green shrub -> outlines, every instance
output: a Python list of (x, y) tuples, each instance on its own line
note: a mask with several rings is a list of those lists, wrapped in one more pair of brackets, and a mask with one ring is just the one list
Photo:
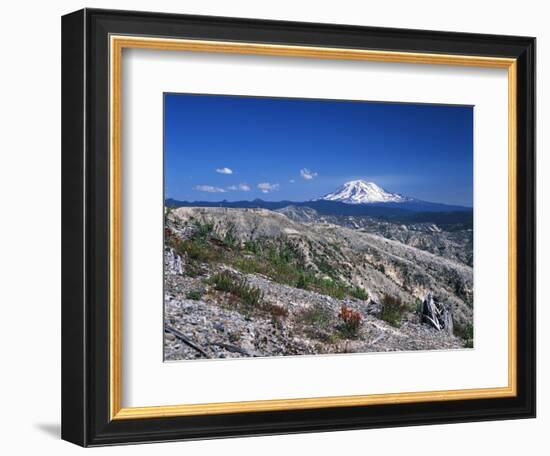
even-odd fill
[(307, 275), (303, 273), (301, 273), (298, 278), (296, 285), (297, 288), (303, 289), (307, 289), (310, 281)]
[(244, 244), (244, 250), (252, 253), (256, 255), (260, 254), (262, 250), (261, 248), (261, 244), (257, 241), (252, 240), (250, 241), (246, 241)]
[(303, 268), (299, 260), (289, 247), (277, 247), (272, 245), (264, 249), (258, 241), (248, 241), (244, 247), (244, 251), (247, 252), (255, 253), (253, 257), (244, 257), (234, 256), (227, 261), (240, 271), (245, 273), (260, 274), (264, 275), (279, 283), (296, 286), (302, 274)]
[(230, 342), (234, 344), (238, 342), (241, 338), (241, 333), (239, 332), (230, 332), (228, 336)]
[(325, 260), (323, 259), (319, 259), (319, 260), (315, 262), (320, 272), (324, 274), (332, 277), (335, 275), (335, 271), (333, 267)]
[(473, 339), (474, 335), (473, 329), (473, 325), (470, 323), (468, 323), (465, 328), (463, 334), (463, 338), (466, 339)]
[(172, 235), (169, 239), (169, 244), (176, 252), (179, 256), (188, 258), (191, 260), (202, 262), (212, 262), (218, 260), (220, 256), (219, 252), (208, 242), (204, 239), (200, 238), (193, 238), (185, 240), (182, 240)]
[(218, 291), (232, 292), (236, 289), (237, 279), (227, 271), (215, 274), (209, 279), (209, 283), (213, 285), (215, 289), (220, 290)]
[(228, 247), (232, 249), (236, 247), (237, 245), (237, 238), (235, 232), (236, 231), (234, 225), (231, 225), (225, 234), (224, 238), (223, 239), (223, 243)]
[(194, 262), (188, 262), (185, 266), (183, 270), (183, 274), (181, 275), (187, 276), (193, 278), (197, 277), (201, 274), (201, 270), (198, 264)]
[(300, 313), (298, 317), (298, 321), (303, 324), (319, 328), (323, 328), (328, 326), (331, 320), (331, 314), (330, 310), (326, 308), (319, 305), (316, 305), (304, 310)]
[(350, 296), (351, 296), (357, 299), (364, 300), (368, 300), (369, 295), (368, 295), (367, 291), (360, 287), (356, 286), (350, 288), (349, 292)]
[(345, 298), (348, 294), (349, 288), (344, 284), (338, 281), (330, 279), (320, 279), (316, 278), (312, 282), (311, 289), (320, 293), (333, 297), (337, 299), (341, 299)]
[(258, 241), (248, 241), (244, 247), (246, 252), (261, 252), (251, 257), (233, 257), (228, 262), (243, 273), (264, 275), (276, 282), (334, 297), (340, 299), (350, 296), (365, 300), (369, 298), (365, 290), (358, 287), (350, 287), (336, 278), (321, 278), (305, 268), (299, 254), (288, 245), (278, 246), (272, 245), (263, 249)]
[(203, 292), (202, 290), (191, 290), (186, 294), (186, 298), (192, 300), (199, 300), (202, 298)]
[(420, 315), (422, 314), (423, 301), (419, 298), (415, 298), (415, 302), (414, 309), (417, 314)]
[(196, 221), (194, 223), (195, 228), (195, 232), (193, 234), (192, 238), (195, 239), (207, 240), (209, 238), (213, 231), (214, 226), (213, 223), (203, 223)]
[(387, 322), (391, 325), (395, 327), (400, 327), (403, 316), (406, 311), (406, 307), (403, 303), (400, 298), (392, 296), (388, 294), (384, 294), (381, 305), (382, 305), (381, 312), (380, 310), (379, 318)]
[(306, 309), (297, 314), (296, 319), (298, 324), (302, 325), (302, 330), (307, 337), (316, 339), (326, 343), (335, 343), (339, 337), (332, 326), (333, 314), (331, 310), (318, 304), (316, 304)]
[(454, 330), (454, 334), (460, 337), (464, 340), (464, 348), (473, 348), (474, 333), (473, 326), (470, 322), (464, 326), (455, 325)]
[(165, 217), (168, 218), (173, 212), (176, 207), (173, 205), (167, 205), (169, 206), (165, 206)]
[(263, 292), (259, 288), (248, 285), (245, 278), (240, 278), (226, 271), (214, 274), (208, 282), (217, 290), (230, 293), (240, 298), (243, 303), (249, 307), (254, 307), (259, 305), (263, 298)]
[(190, 258), (194, 260), (205, 262), (209, 262), (213, 261), (218, 258), (215, 250), (211, 249), (207, 243), (199, 242), (192, 240), (182, 242), (184, 249), (187, 253)]

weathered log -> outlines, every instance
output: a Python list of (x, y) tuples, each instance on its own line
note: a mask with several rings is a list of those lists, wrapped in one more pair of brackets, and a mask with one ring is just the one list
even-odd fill
[(450, 334), (453, 334), (453, 320), (451, 311), (444, 304), (439, 302), (433, 295), (431, 292), (428, 292), (422, 304), (421, 317), (421, 323), (427, 323), (439, 331), (444, 331)]
[(451, 335), (453, 335), (454, 331), (454, 326), (453, 321), (452, 314), (450, 310), (446, 308), (444, 308), (443, 315), (443, 326), (447, 333)]
[(172, 334), (178, 339), (190, 347), (197, 351), (206, 358), (211, 358), (211, 356), (199, 346), (186, 337), (186, 336), (179, 331), (165, 324), (164, 328), (166, 332), (170, 332)]

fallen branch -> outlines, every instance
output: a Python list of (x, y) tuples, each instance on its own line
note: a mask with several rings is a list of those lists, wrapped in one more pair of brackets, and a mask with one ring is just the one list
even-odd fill
[(385, 334), (381, 334), (373, 340), (370, 344), (370, 345), (374, 345), (384, 338), (385, 336)]
[(211, 358), (209, 354), (204, 351), (201, 347), (197, 345), (189, 339), (183, 334), (177, 330), (169, 326), (165, 325), (164, 330), (172, 334), (178, 339), (190, 347), (197, 351), (206, 358)]

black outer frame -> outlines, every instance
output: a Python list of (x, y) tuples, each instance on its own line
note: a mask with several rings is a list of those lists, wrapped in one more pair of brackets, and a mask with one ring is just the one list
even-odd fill
[[(92, 446), (159, 441), (357, 429), (535, 417), (535, 59), (535, 38), (502, 36), (229, 18), (89, 9), (84, 9), (62, 17), (62, 438), (81, 446)], [(518, 248), (517, 274), (518, 298), (517, 352), (518, 394), (515, 398), (488, 399), (345, 407), (321, 409), (109, 421), (109, 59), (108, 38), (110, 34), (139, 35), (295, 45), (487, 56), (517, 58), (518, 98), (517, 126), (518, 168), (517, 190)]]

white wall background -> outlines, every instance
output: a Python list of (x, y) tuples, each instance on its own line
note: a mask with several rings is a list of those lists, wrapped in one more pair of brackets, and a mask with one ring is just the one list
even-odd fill
[(538, 40), (538, 265), (538, 319), (539, 323), (538, 356), (538, 419), (532, 420), (481, 423), (285, 436), (147, 445), (93, 450), (95, 454), (173, 454), (180, 451), (195, 455), (234, 454), (301, 454), (370, 453), (425, 455), (444, 453), (449, 456), (475, 454), (545, 454), (550, 447), (546, 434), (550, 425), (549, 361), (550, 333), (544, 330), (550, 314), (545, 305), (550, 297), (545, 280), (549, 273), (550, 245), (544, 233), (550, 232), (547, 198), (550, 187), (542, 178), (550, 172), (550, 161), (544, 153), (543, 121), (550, 118), (548, 93), (541, 82), (550, 78), (550, 31), (544, 2), (527, 0), (519, 1), (399, 1), (375, 2), (292, 0), (261, 2), (250, 0), (189, 0), (185, 1), (151, 0), (117, 0), (89, 1), (66, 0), (50, 2), (5, 2), (0, 19), (0, 196), (3, 215), (0, 227), (0, 370), (0, 448), (4, 454), (72, 454), (81, 450), (59, 439), (60, 415), (60, 23), (60, 15), (85, 7), (149, 10), (184, 13), (382, 26), (536, 36)]

